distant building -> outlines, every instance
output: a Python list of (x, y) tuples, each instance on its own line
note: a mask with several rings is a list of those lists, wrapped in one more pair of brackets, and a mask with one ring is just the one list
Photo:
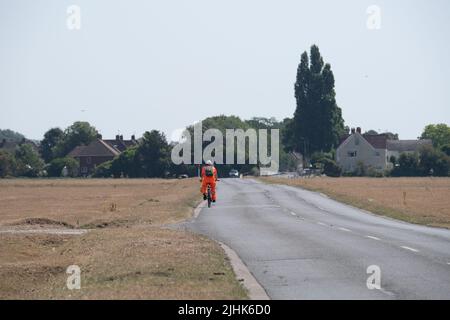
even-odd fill
[(18, 147), (24, 144), (26, 144), (30, 145), (33, 150), (37, 153), (39, 152), (39, 147), (37, 143), (35, 141), (24, 138), (20, 141), (13, 141), (6, 139), (2, 139), (0, 142), (0, 149), (3, 150), (7, 151), (11, 153), (14, 153)]
[(138, 144), (133, 135), (131, 140), (124, 140), (122, 136), (117, 135), (115, 140), (111, 139), (109, 140), (105, 140), (98, 138), (86, 146), (77, 146), (67, 155), (79, 161), (80, 166), (79, 170), (80, 175), (85, 176), (92, 174), (97, 166), (103, 163), (111, 160), (115, 157), (119, 155), (128, 148)]
[(391, 156), (398, 158), (401, 153), (409, 153), (418, 152), (423, 145), (432, 145), (432, 141), (428, 139), (418, 140), (389, 140), (387, 134), (361, 134), (361, 128), (351, 129), (351, 134), (345, 135), (341, 140), (341, 142), (336, 151), (336, 162), (342, 169), (344, 173), (352, 172), (356, 171), (361, 164), (366, 168), (371, 168), (377, 171), (383, 171), (392, 168), (392, 164), (390, 161)]

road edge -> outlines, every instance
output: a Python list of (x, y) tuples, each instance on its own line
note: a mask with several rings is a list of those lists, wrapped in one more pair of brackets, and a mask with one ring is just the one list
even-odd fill
[[(270, 300), (270, 298), (267, 294), (264, 288), (263, 288), (252, 274), (245, 264), (234, 250), (225, 244), (219, 241), (212, 239), (214, 241), (218, 243), (224, 251), (229, 260), (233, 270), (236, 278), (244, 287), (248, 291), (248, 295), (250, 300)], [(206, 201), (201, 201), (194, 210), (193, 219), (197, 218), (202, 210), (205, 206)]]
[(249, 298), (251, 300), (270, 300), (270, 298), (267, 294), (265, 290), (251, 273), (247, 267), (234, 250), (229, 247), (220, 241), (217, 241), (222, 248), (228, 257), (236, 277), (239, 282), (242, 283), (248, 292)]

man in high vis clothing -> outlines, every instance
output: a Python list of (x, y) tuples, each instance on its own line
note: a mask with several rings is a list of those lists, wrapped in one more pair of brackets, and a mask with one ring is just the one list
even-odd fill
[(218, 180), (217, 175), (217, 170), (214, 166), (211, 160), (207, 160), (206, 165), (202, 167), (201, 174), (201, 192), (205, 201), (207, 198), (207, 186), (209, 183), (211, 190), (211, 198), (212, 202), (216, 202), (216, 181)]

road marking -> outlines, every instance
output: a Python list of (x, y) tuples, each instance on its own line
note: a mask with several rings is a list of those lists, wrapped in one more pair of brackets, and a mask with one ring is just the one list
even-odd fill
[(295, 213), (291, 211), (290, 213), (291, 215), (296, 216), (296, 213)]
[(352, 231), (346, 228), (340, 227), (338, 229), (342, 231), (350, 232)]
[(381, 291), (381, 292), (390, 296), (394, 296), (396, 295), (392, 292), (386, 290), (382, 288), (377, 289)]
[(419, 250), (409, 247), (405, 246), (401, 246), (401, 248), (411, 251), (415, 252), (419, 252)]
[(326, 226), (326, 224), (321, 222), (317, 222), (317, 224), (324, 226)]
[(269, 204), (265, 205), (217, 205), (216, 207), (217, 209), (221, 208), (219, 209), (225, 208), (223, 209), (230, 208), (281, 208), (281, 206), (274, 204)]
[(368, 236), (370, 235), (366, 236), (366, 237), (371, 239), (380, 241), (382, 239), (372, 236)]

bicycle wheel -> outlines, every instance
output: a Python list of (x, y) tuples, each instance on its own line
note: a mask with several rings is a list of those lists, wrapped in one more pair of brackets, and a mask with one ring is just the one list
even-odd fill
[(209, 186), (208, 187), (207, 194), (208, 208), (212, 207), (211, 206), (212, 199), (211, 196), (211, 190)]

